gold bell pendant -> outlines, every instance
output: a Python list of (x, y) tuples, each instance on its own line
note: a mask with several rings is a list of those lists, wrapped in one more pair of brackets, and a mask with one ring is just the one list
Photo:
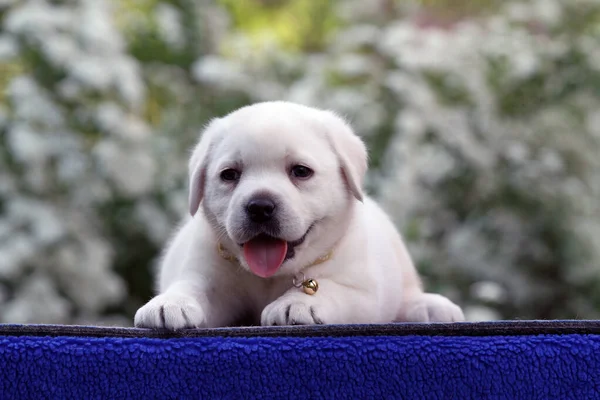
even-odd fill
[(310, 278), (306, 280), (304, 274), (302, 274), (302, 278), (298, 279), (294, 277), (292, 282), (293, 286), (294, 286), (298, 288), (302, 288), (305, 293), (309, 295), (313, 295), (317, 292), (319, 287), (318, 282), (314, 279)]
[(313, 279), (308, 279), (304, 281), (303, 280), (302, 285), (303, 289), (306, 294), (311, 295), (315, 294), (318, 290), (319, 286), (317, 281)]

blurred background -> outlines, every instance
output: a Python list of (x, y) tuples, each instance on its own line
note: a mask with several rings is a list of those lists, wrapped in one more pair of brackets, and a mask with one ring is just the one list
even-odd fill
[(244, 0), (0, 0), (0, 322), (130, 325), (136, 309), (152, 297), (152, 274), (155, 258), (186, 209), (186, 160), (202, 126), (210, 119), (252, 102), (282, 99), (335, 110), (347, 116), (370, 147), (371, 167), (367, 189), (386, 208), (403, 234), (429, 290), (443, 293), (463, 306), (470, 320), (517, 319), (600, 318), (600, 0), (420, 0)]

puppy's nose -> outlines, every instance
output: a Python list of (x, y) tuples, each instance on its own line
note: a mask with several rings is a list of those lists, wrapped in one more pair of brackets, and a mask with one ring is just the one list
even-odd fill
[(262, 197), (264, 198), (256, 198), (249, 201), (246, 207), (247, 214), (252, 221), (258, 223), (263, 223), (269, 221), (273, 216), (276, 207), (274, 202), (271, 199)]

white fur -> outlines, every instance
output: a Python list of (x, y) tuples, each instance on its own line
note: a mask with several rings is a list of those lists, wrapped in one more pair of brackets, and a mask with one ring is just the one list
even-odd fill
[[(168, 246), (163, 258), (158, 281), (158, 295), (139, 310), (134, 318), (137, 327), (178, 329), (196, 327), (215, 327), (231, 325), (244, 316), (261, 325), (375, 323), (398, 321), (423, 322), (451, 322), (464, 320), (462, 309), (443, 296), (423, 292), (419, 278), (403, 242), (389, 218), (361, 189), (367, 166), (367, 154), (363, 143), (343, 120), (332, 113), (286, 102), (265, 102), (242, 108), (208, 125), (190, 160), (190, 216), (185, 220)], [(240, 244), (250, 239), (243, 206), (257, 193), (266, 193), (277, 200), (281, 231), (278, 237), (289, 242), (299, 239), (312, 227), (303, 243), (296, 248), (294, 257), (286, 261), (273, 277), (266, 279), (252, 275), (242, 256)], [(311, 297), (292, 285), (292, 277), (300, 273), (318, 281), (319, 291)], [(289, 168), (298, 162), (315, 170), (311, 178), (300, 181), (290, 176)], [(235, 167), (243, 171), (237, 185), (222, 181), (219, 176), (222, 169)], [(240, 263), (225, 260), (216, 250), (219, 241)], [(312, 262), (333, 249), (332, 257), (326, 262), (312, 266)]]

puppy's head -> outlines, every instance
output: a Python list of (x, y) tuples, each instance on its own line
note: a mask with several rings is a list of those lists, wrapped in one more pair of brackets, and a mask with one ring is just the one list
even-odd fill
[(205, 215), (221, 241), (239, 258), (241, 265), (261, 277), (295, 272), (326, 252), (340, 237), (347, 226), (350, 213), (355, 201), (363, 199), (362, 183), (367, 167), (367, 153), (363, 143), (343, 120), (332, 113), (286, 102), (264, 102), (242, 108), (220, 119), (213, 120), (207, 127), (194, 151), (190, 161), (190, 213), (195, 216), (201, 204)]

